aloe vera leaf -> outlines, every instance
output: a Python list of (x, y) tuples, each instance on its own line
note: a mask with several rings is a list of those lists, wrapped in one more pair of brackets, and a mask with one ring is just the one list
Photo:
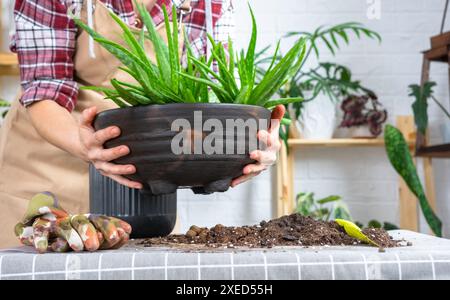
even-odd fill
[(247, 66), (245, 62), (245, 57), (244, 50), (241, 50), (240, 55), (238, 55), (238, 63), (237, 61), (238, 68), (238, 72), (240, 79), (241, 83), (241, 87), (243, 85), (248, 85), (248, 81)]
[(251, 16), (252, 24), (252, 28), (251, 39), (250, 39), (245, 59), (247, 64), (247, 69), (248, 71), (252, 70), (248, 75), (250, 80), (254, 73), (255, 66), (254, 65), (256, 48), (257, 34), (257, 28), (256, 19), (250, 4), (248, 4)]
[(207, 79), (195, 77), (187, 74), (180, 73), (181, 76), (185, 77), (202, 84), (205, 84), (211, 88), (214, 92), (221, 102), (227, 103), (231, 103), (234, 101), (233, 100), (229, 94), (219, 85)]
[[(168, 43), (169, 58), (171, 73), (170, 71), (171, 79), (171, 86), (173, 90), (177, 92), (179, 87), (178, 82), (179, 62), (177, 56), (179, 50), (175, 48), (175, 44), (173, 39), (173, 35), (166, 7), (163, 5), (162, 7), (164, 18)], [(172, 30), (177, 32), (177, 26)], [(176, 18), (173, 15), (172, 18)]]
[(335, 222), (339, 224), (349, 236), (354, 238), (365, 243), (378, 247), (380, 247), (378, 244), (365, 235), (362, 231), (357, 225), (350, 221), (341, 219), (335, 219)]
[(147, 98), (146, 97), (144, 101), (142, 97), (136, 97), (132, 94), (131, 90), (128, 90), (120, 85), (118, 81), (112, 78), (111, 83), (114, 88), (115, 88), (122, 99), (127, 102), (132, 106), (145, 105), (151, 103), (151, 101)]
[(277, 43), (277, 45), (273, 56), (270, 64), (268, 70), (267, 68), (267, 72), (270, 72), (272, 69), (274, 65), (277, 58), (277, 57), (279, 50), (281, 41), (279, 40)]
[(139, 42), (142, 48), (145, 49), (145, 31), (143, 27), (140, 31), (139, 38)]
[(209, 103), (209, 96), (208, 87), (205, 85), (196, 84), (199, 86), (199, 95), (201, 102), (205, 103)]
[(142, 86), (135, 85), (131, 83), (127, 82), (124, 82), (116, 79), (114, 80), (120, 84), (120, 85), (130, 89), (145, 96), (145, 91), (142, 87)]
[(103, 92), (101, 93), (110, 92), (112, 93), (117, 92), (113, 89), (104, 87), (92, 86), (82, 86), (81, 85), (80, 90), (90, 90), (98, 92)]
[(128, 25), (123, 22), (114, 12), (110, 12), (110, 15), (121, 28), (124, 34), (125, 40), (130, 48), (142, 61), (148, 65), (151, 63), (148, 58), (144, 49), (137, 39), (136, 39), (134, 34), (131, 31)]
[(181, 65), (179, 49), (179, 40), (178, 23), (176, 7), (174, 4), (172, 7), (172, 33), (173, 37), (172, 38), (174, 46), (174, 55), (173, 53), (174, 59), (174, 64), (176, 72), (175, 77), (176, 82), (175, 85), (178, 86), (179, 76), (178, 72), (181, 70)]
[[(228, 68), (226, 64), (226, 59), (224, 62), (223, 57), (220, 57), (224, 54), (222, 51), (222, 55), (218, 56), (220, 55), (215, 51), (212, 51), (212, 55), (215, 59), (218, 64), (220, 76), (223, 80), (224, 81), (223, 86), (230, 94), (231, 95), (235, 95), (237, 94), (239, 90), (234, 76), (230, 73)], [(219, 44), (217, 49), (215, 49), (219, 52), (223, 50), (224, 50), (223, 45)]]
[(146, 71), (150, 69), (149, 66), (144, 63), (140, 58), (130, 51), (124, 47), (118, 44), (103, 38), (94, 38), (94, 40), (102, 45), (106, 49), (114, 55), (128, 67), (132, 69), (134, 68), (134, 64), (137, 64)]
[(298, 42), (300, 46), (300, 53), (297, 57), (297, 61), (291, 69), (290, 67), (290, 70), (288, 74), (288, 77), (293, 77), (298, 73), (302, 66), (305, 60), (306, 50), (306, 42), (304, 38), (301, 38)]
[(229, 61), (229, 73), (233, 75), (234, 77), (235, 65), (235, 60), (234, 47), (232, 39), (231, 39), (229, 35), (228, 39), (228, 43)]
[(111, 84), (115, 89), (122, 100), (126, 102), (131, 106), (137, 106), (141, 104), (135, 100), (127, 90), (119, 85), (116, 81), (112, 80), (111, 79)]
[(246, 100), (246, 98), (248, 91), (249, 88), (248, 85), (246, 85), (242, 87), (235, 100), (234, 103), (243, 104), (245, 104)]
[(413, 194), (417, 197), (423, 214), (429, 226), (436, 235), (440, 237), (442, 236), (442, 223), (436, 215), (430, 205), (428, 201), (421, 183), (407, 144), (401, 132), (396, 128), (390, 125), (385, 125), (385, 146), (388, 157), (392, 165), (397, 172), (403, 179)]
[[(153, 84), (154, 85), (156, 81), (153, 81), (149, 80), (147, 76), (140, 76), (137, 74), (142, 74), (143, 72), (136, 73), (133, 71), (127, 68), (121, 67), (119, 67), (119, 69), (129, 74), (141, 85), (143, 89), (145, 94), (152, 97), (152, 98), (156, 98), (161, 99), (165, 97), (160, 93), (160, 90), (153, 88)], [(139, 71), (140, 70), (137, 66), (138, 70)]]
[(184, 100), (191, 103), (196, 103), (197, 101), (194, 96), (191, 90), (187, 89), (185, 95), (185, 97), (188, 98)]
[(294, 47), (280, 61), (271, 71), (266, 73), (257, 87), (253, 91), (251, 96), (254, 103), (260, 102), (264, 101), (267, 97), (267, 95), (271, 96), (271, 91), (277, 88), (286, 75), (290, 66), (292, 65), (294, 58), (296, 47)]
[[(273, 69), (272, 71), (267, 73), (263, 78), (258, 86), (254, 90), (251, 96), (254, 103), (261, 105), (277, 92), (282, 85), (285, 81), (291, 72), (292, 64), (296, 67), (298, 66), (298, 62), (303, 59), (302, 54), (300, 53), (304, 53), (304, 42), (300, 39), (292, 49), (288, 52)], [(297, 63), (294, 63), (297, 58), (298, 58)]]
[[(96, 32), (88, 26), (85, 24), (79, 19), (74, 19), (74, 22), (91, 36), (98, 42), (107, 50), (119, 59), (124, 65), (128, 66), (132, 66), (134, 62), (132, 58), (124, 53), (123, 48), (127, 52), (131, 54), (131, 52), (126, 49), (122, 46), (107, 40), (101, 35)], [(108, 41), (108, 43), (103, 43), (103, 41)]]
[(267, 108), (272, 108), (278, 105), (283, 105), (287, 104), (301, 102), (305, 100), (301, 97), (294, 97), (292, 98), (279, 98), (281, 99), (270, 100), (264, 103), (264, 107)]
[(123, 108), (130, 106), (127, 104), (118, 97), (118, 95), (110, 92), (105, 91), (106, 99), (109, 99), (113, 101), (118, 107)]
[(149, 37), (154, 47), (155, 53), (156, 58), (160, 73), (161, 79), (166, 81), (166, 83), (170, 85), (171, 78), (168, 48), (162, 38), (156, 30), (155, 26), (151, 17), (144, 5), (138, 4), (135, 1), (135, 4), (142, 19), (142, 20), (148, 31)]
[[(215, 84), (208, 75), (209, 74), (210, 74), (220, 82), (222, 86), (222, 90), (226, 92), (224, 95), (223, 101), (229, 102), (233, 102), (234, 101), (228, 99), (233, 99), (234, 91), (230, 90), (230, 86), (229, 85), (225, 80), (225, 79), (214, 72), (212, 71), (210, 67), (199, 60), (195, 59), (196, 58), (191, 57), (191, 59), (197, 67), (204, 80), (208, 81)], [(212, 61), (212, 57), (209, 62), (208, 65)], [(218, 84), (215, 88), (220, 87)], [(219, 93), (223, 94), (223, 92), (219, 91)], [(197, 82), (201, 84), (203, 82)]]

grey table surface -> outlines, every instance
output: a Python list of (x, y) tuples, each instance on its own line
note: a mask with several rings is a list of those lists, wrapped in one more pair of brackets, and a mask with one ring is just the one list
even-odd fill
[(414, 245), (388, 249), (384, 253), (380, 253), (377, 248), (362, 246), (328, 247), (276, 247), (269, 249), (218, 249), (213, 251), (197, 250), (190, 251), (168, 248), (148, 248), (132, 244), (119, 250), (109, 251), (100, 251), (92, 253), (37, 254), (29, 247), (0, 250), (0, 279), (91, 279), (95, 280), (106, 279), (182, 279), (223, 279), (228, 280), (251, 279), (328, 279), (332, 280), (345, 279), (392, 279), (396, 280), (413, 279), (450, 279), (450, 240), (437, 238), (432, 236), (401, 230), (389, 232), (396, 239), (405, 239)]

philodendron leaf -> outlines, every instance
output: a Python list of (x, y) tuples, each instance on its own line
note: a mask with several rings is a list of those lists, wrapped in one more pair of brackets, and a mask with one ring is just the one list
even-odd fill
[(341, 219), (336, 219), (335, 222), (339, 224), (349, 236), (359, 240), (360, 241), (377, 247), (381, 247), (380, 246), (365, 235), (357, 225), (350, 221), (345, 220)]
[(428, 224), (435, 234), (440, 237), (442, 236), (442, 223), (436, 215), (430, 205), (427, 199), (416, 169), (415, 165), (411, 156), (410, 151), (402, 133), (396, 128), (390, 125), (386, 125), (385, 130), (385, 145), (387, 154), (392, 165), (397, 172), (403, 179), (413, 194), (418, 198), (421, 209)]
[(415, 102), (411, 105), (414, 113), (415, 123), (419, 132), (425, 135), (428, 124), (428, 98), (432, 96), (433, 92), (433, 87), (437, 84), (434, 82), (425, 82), (422, 86), (414, 84), (409, 86), (410, 90), (409, 96), (415, 97)]

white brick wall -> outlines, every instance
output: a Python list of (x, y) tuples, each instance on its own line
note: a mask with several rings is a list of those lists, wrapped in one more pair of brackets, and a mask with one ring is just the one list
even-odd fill
[[(362, 22), (382, 34), (383, 41), (381, 45), (373, 41), (352, 39), (351, 46), (343, 47), (334, 59), (325, 49), (321, 57), (322, 61), (331, 60), (347, 65), (364, 84), (377, 92), (390, 114), (390, 122), (395, 122), (395, 115), (411, 114), (411, 98), (408, 97), (407, 86), (420, 81), (421, 61), (420, 51), (429, 48), (429, 37), (439, 32), (444, 0), (381, 0), (381, 12), (380, 19), (369, 20), (367, 16), (368, 2), (363, 0), (287, 0), (281, 1), (251, 0), (259, 24), (263, 23), (260, 33), (263, 47), (289, 31), (302, 30), (311, 30), (322, 24), (334, 24), (339, 22), (354, 21)], [(397, 178), (388, 161), (383, 149), (366, 149), (329, 148), (296, 150), (295, 191), (313, 191), (319, 196), (334, 194), (342, 195), (348, 204), (355, 219), (365, 222), (372, 218), (398, 223), (399, 211), (398, 205)], [(450, 177), (449, 162), (445, 160), (436, 160), (434, 164), (437, 192), (438, 212), (445, 224), (444, 232), (450, 233), (450, 224), (446, 221), (450, 213), (450, 200), (448, 182)], [(437, 64), (432, 66), (432, 79), (438, 82), (436, 96), (448, 106), (447, 66)], [(246, 44), (249, 33), (248, 16), (244, 1), (235, 1), (238, 20), (245, 19), (244, 26), (238, 29), (237, 38), (242, 45)], [(430, 105), (430, 114), (433, 140), (440, 140), (439, 124), (444, 118), (442, 113), (436, 106)], [(423, 231), (428, 232), (425, 226), (421, 226)], [(450, 24), (445, 28), (450, 29)]]
[[(379, 32), (384, 39), (381, 45), (373, 41), (352, 39), (351, 45), (342, 49), (335, 58), (325, 51), (321, 61), (334, 60), (350, 67), (354, 73), (363, 83), (377, 92), (390, 114), (390, 122), (394, 121), (396, 115), (411, 114), (411, 100), (407, 95), (407, 86), (412, 83), (418, 83), (420, 78), (421, 60), (420, 52), (429, 46), (429, 37), (439, 32), (444, 0), (381, 0), (381, 18), (372, 20), (367, 19), (368, 0), (251, 0), (259, 26), (259, 48), (274, 43), (288, 31), (303, 30), (312, 30), (319, 25), (350, 21), (362, 22)], [(340, 194), (347, 202), (355, 219), (365, 222), (372, 218), (398, 223), (398, 208), (397, 177), (388, 162), (383, 149), (337, 149), (296, 150), (296, 164), (295, 177), (296, 191), (314, 191), (319, 197), (331, 194)], [(195, 196), (189, 191), (179, 191), (179, 208), (182, 231), (192, 224), (211, 226), (217, 223), (228, 224), (247, 224), (271, 217), (271, 175), (267, 172), (254, 180), (225, 193), (207, 196)], [(434, 164), (437, 190), (438, 212), (445, 224), (445, 231), (450, 234), (450, 223), (446, 221), (450, 214), (450, 198), (449, 194), (450, 163), (444, 160), (436, 160)], [(250, 22), (245, 0), (234, 0), (236, 11), (236, 42), (243, 48), (248, 42)], [(441, 65), (432, 65), (432, 79), (439, 83), (436, 94), (448, 107), (447, 68)], [(439, 139), (439, 120), (443, 120), (443, 114), (435, 107), (431, 105), (430, 112), (433, 139)], [(13, 84), (8, 84), (10, 89), (0, 90), (0, 96), (12, 98), (16, 90)], [(283, 50), (293, 42), (284, 41)], [(425, 226), (423, 232), (428, 232)]]

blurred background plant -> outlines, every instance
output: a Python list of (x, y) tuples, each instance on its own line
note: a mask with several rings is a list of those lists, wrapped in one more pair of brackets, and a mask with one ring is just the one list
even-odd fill
[(341, 103), (341, 108), (344, 113), (343, 119), (340, 124), (340, 127), (349, 128), (354, 127), (367, 126), (371, 134), (375, 137), (382, 133), (382, 125), (387, 119), (387, 111), (385, 110), (375, 94), (369, 94), (367, 95), (350, 95)]
[(11, 105), (10, 102), (7, 101), (0, 98), (0, 110), (2, 118), (4, 118), (8, 112)]
[(425, 135), (428, 125), (428, 100), (431, 99), (435, 102), (442, 111), (448, 118), (450, 121), (450, 112), (446, 109), (442, 103), (435, 98), (434, 93), (434, 87), (436, 86), (436, 82), (432, 82), (428, 81), (430, 82), (425, 82), (422, 86), (417, 84), (412, 84), (409, 86), (410, 90), (409, 96), (414, 97), (415, 100), (412, 105), (415, 121), (417, 128), (421, 133)]
[[(317, 220), (328, 221), (338, 219), (342, 219), (354, 222), (347, 206), (342, 200), (341, 196), (335, 195), (331, 195), (324, 198), (318, 199), (315, 198), (315, 194), (311, 192), (306, 193), (302, 192), (296, 195), (296, 205), (295, 212), (302, 215), (311, 217)], [(362, 228), (383, 228), (386, 230), (391, 230), (400, 229), (395, 225), (388, 222), (381, 222), (377, 220), (370, 220), (366, 226), (362, 222), (355, 221), (355, 224)]]
[[(306, 44), (306, 54), (302, 65), (298, 72), (280, 89), (279, 93), (281, 98), (290, 97), (301, 97), (305, 100), (300, 103), (291, 104), (293, 109), (287, 111), (286, 118), (295, 119), (299, 118), (305, 105), (323, 94), (332, 101), (336, 103), (351, 95), (359, 95), (364, 96), (375, 95), (372, 91), (362, 85), (360, 81), (353, 79), (352, 74), (349, 68), (345, 66), (331, 62), (320, 62), (321, 53), (319, 49), (328, 49), (332, 55), (336, 55), (338, 51), (344, 44), (349, 45), (351, 36), (356, 36), (359, 40), (364, 37), (381, 42), (381, 36), (376, 32), (357, 22), (347, 22), (332, 26), (321, 26), (312, 32), (303, 31), (291, 32), (286, 35), (285, 38), (294, 37), (298, 38), (301, 37), (305, 38)], [(264, 57), (266, 52), (271, 47), (267, 47), (257, 54), (258, 73), (260, 76), (265, 73), (265, 66), (272, 61), (272, 57)], [(317, 66), (307, 69), (302, 68), (313, 54), (318, 62)], [(281, 137), (286, 143), (288, 137), (289, 125), (285, 125), (280, 132)], [(278, 60), (282, 56), (278, 55)]]

